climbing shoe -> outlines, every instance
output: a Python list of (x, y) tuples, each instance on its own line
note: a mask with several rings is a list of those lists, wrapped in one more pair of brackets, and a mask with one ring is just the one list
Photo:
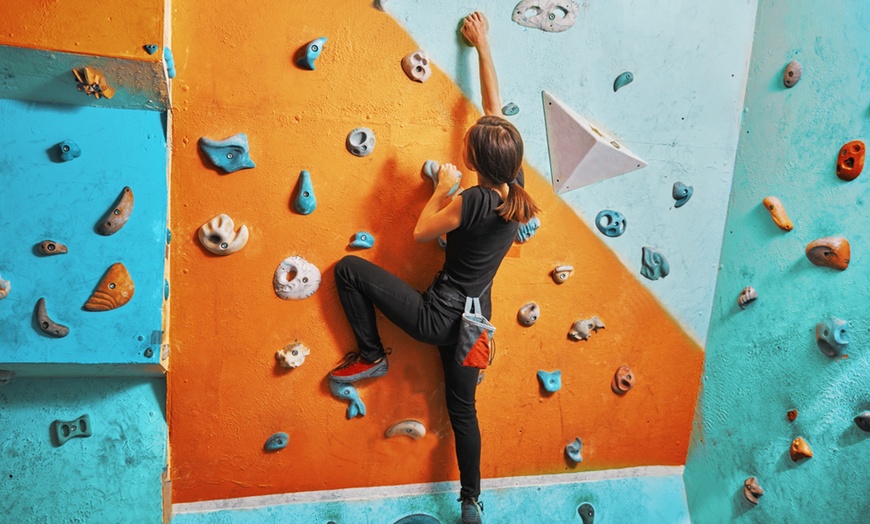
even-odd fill
[(388, 363), (386, 354), (374, 362), (368, 362), (357, 352), (351, 352), (346, 355), (341, 363), (329, 373), (329, 378), (334, 381), (340, 383), (351, 383), (362, 379), (380, 377), (386, 374), (388, 370)]
[(473, 498), (460, 498), (461, 506), (461, 520), (462, 524), (482, 524), (482, 520), (483, 504), (475, 499)]

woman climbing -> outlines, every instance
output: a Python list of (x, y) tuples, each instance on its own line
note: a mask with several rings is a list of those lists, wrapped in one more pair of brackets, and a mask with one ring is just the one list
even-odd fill
[(481, 441), (475, 405), (478, 369), (457, 364), (454, 354), (466, 297), (480, 297), (484, 316), (491, 318), (491, 284), (501, 262), (515, 238), (519, 224), (528, 222), (539, 210), (523, 187), (522, 173), (523, 141), (515, 127), (497, 115), (500, 108), (497, 79), (487, 37), (488, 22), (482, 13), (476, 12), (465, 18), (461, 31), (467, 40), (478, 52), (484, 115), (465, 134), (463, 161), (469, 170), (477, 172), (478, 184), (459, 193), (451, 199), (448, 195), (460, 179), (454, 164), (441, 165), (434, 193), (421, 212), (414, 231), (415, 241), (428, 242), (446, 234), (447, 242), (444, 266), (426, 292), (421, 293), (392, 274), (368, 261), (348, 255), (335, 266), (335, 279), (340, 300), (355, 335), (359, 351), (350, 353), (329, 375), (331, 380), (346, 383), (385, 375), (388, 368), (387, 356), (378, 334), (374, 306), (391, 321), (419, 341), (438, 346), (444, 372), (447, 408), (454, 433), (461, 485), (460, 498), (463, 523), (480, 523), (482, 506), (479, 502)]

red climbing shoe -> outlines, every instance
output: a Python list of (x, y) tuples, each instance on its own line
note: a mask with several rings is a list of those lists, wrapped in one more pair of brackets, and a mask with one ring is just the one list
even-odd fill
[(388, 363), (386, 354), (376, 361), (371, 363), (362, 358), (358, 352), (350, 352), (344, 358), (341, 364), (339, 365), (330, 372), (329, 377), (333, 381), (341, 383), (351, 383), (362, 379), (379, 377), (385, 375), (388, 370)]

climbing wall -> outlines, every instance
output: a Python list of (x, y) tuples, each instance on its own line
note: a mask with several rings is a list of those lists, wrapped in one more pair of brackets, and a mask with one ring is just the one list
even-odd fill
[[(844, 522), (866, 522), (866, 487), (870, 481), (864, 461), (870, 446), (870, 437), (852, 419), (870, 408), (868, 340), (868, 240), (867, 171), (852, 181), (839, 179), (835, 171), (842, 146), (850, 141), (870, 139), (867, 90), (870, 61), (866, 45), (870, 32), (870, 17), (862, 1), (845, 1), (833, 6), (804, 2), (760, 2), (747, 94), (706, 361), (706, 371), (685, 478), (692, 519), (696, 522), (809, 522), (834, 519)], [(804, 252), (812, 241), (831, 236), (847, 238), (852, 250), (846, 270), (814, 266)], [(792, 226), (790, 231), (777, 226), (762, 199), (776, 196)], [(843, 335), (832, 321), (827, 326), (832, 345), (817, 344), (816, 326), (832, 317), (847, 322)], [(753, 476), (764, 493), (755, 506), (744, 497), (744, 481)], [(802, 79), (789, 90), (782, 79), (792, 60), (802, 64)], [(796, 438), (803, 438), (813, 457), (792, 459), (789, 451)], [(747, 285), (755, 289), (758, 298), (741, 311), (737, 299)], [(842, 348), (834, 336), (849, 343)]]
[[(174, 23), (175, 60), (171, 230), (173, 234), (171, 274), (173, 309), (171, 370), (169, 379), (173, 501), (178, 516), (246, 503), (221, 499), (367, 488), (365, 497), (397, 490), (392, 486), (436, 483), (458, 478), (438, 358), (433, 348), (413, 341), (387, 322), (381, 324), (385, 344), (393, 348), (387, 376), (355, 387), (366, 414), (331, 393), (326, 374), (354, 344), (336, 294), (332, 272), (338, 259), (350, 252), (378, 263), (423, 291), (444, 261), (438, 244), (414, 244), (412, 233), (417, 214), (431, 194), (431, 183), (419, 174), (425, 159), (458, 162), (463, 134), (480, 113), (436, 62), (426, 83), (412, 82), (401, 69), (401, 58), (421, 47), (389, 15), (361, 2), (299, 6), (292, 13), (268, 3), (226, 19), (230, 4), (205, 11), (186, 5), (176, 7)], [(568, 474), (636, 467), (616, 476), (645, 476), (644, 466), (672, 466), (678, 480), (685, 454), (702, 362), (701, 349), (588, 225), (553, 192), (549, 179), (529, 164), (527, 186), (543, 209), (542, 226), (530, 241), (512, 247), (494, 284), (494, 323), (498, 328), (498, 354), (477, 393), (483, 436), (483, 476), (489, 478)], [(283, 260), (297, 255), (318, 268), (323, 280), (314, 294), (301, 300), (281, 300), (273, 288), (273, 277)], [(198, 238), (200, 227), (224, 213), (234, 221), (226, 242), (206, 239), (213, 249), (235, 243), (241, 226), (248, 230), (244, 247), (226, 256), (213, 254)], [(371, 128), (375, 138), (372, 154), (357, 158), (346, 149), (347, 134), (359, 127)], [(423, 439), (385, 438), (386, 429), (405, 418), (419, 420), (427, 430)], [(317, 207), (308, 215), (295, 209), (301, 171), (308, 172)], [(281, 368), (275, 352), (298, 342), (311, 352), (296, 369)], [(597, 316), (606, 325), (584, 341), (567, 337), (574, 321)], [(326, 38), (311, 70), (296, 63), (293, 57), (320, 36)], [(244, 133), (248, 148), (231, 150), (200, 147), (201, 138), (218, 141)], [(616, 395), (610, 387), (619, 367), (628, 365), (635, 379), (632, 390)], [(518, 309), (532, 300), (540, 306), (540, 319), (528, 329), (517, 322)], [(536, 378), (538, 371), (561, 371), (561, 389), (549, 395)], [(217, 151), (231, 164), (244, 165), (246, 153), (254, 166), (228, 173), (214, 165), (208, 155)], [(270, 453), (263, 450), (268, 438), (279, 431), (288, 434), (287, 448)], [(559, 265), (571, 265), (575, 271), (562, 285), (555, 283), (550, 272)], [(360, 230), (375, 237), (370, 250), (349, 246)], [(567, 457), (564, 447), (579, 437), (583, 444), (578, 463)], [(320, 12), (339, 10), (343, 16), (326, 20)], [(675, 500), (682, 500), (680, 482), (660, 484), (678, 490)], [(474, 58), (471, 50), (453, 44), (453, 49)], [(260, 505), (277, 504), (280, 498), (263, 498)], [(575, 519), (577, 503), (567, 511)], [(533, 142), (545, 136), (526, 135)]]

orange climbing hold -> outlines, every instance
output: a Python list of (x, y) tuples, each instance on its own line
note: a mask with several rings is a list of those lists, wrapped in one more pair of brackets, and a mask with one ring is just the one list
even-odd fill
[(101, 281), (84, 306), (84, 309), (91, 311), (106, 311), (118, 308), (128, 303), (134, 295), (134, 283), (126, 267), (121, 263), (115, 263), (110, 267)]
[(792, 461), (796, 462), (801, 459), (806, 458), (811, 458), (813, 455), (812, 451), (807, 442), (801, 437), (797, 437), (792, 443), (790, 449), (790, 456)]
[(860, 175), (864, 166), (866, 147), (862, 140), (855, 140), (847, 143), (841, 148), (836, 169), (837, 176), (841, 179), (847, 181), (852, 181)]

